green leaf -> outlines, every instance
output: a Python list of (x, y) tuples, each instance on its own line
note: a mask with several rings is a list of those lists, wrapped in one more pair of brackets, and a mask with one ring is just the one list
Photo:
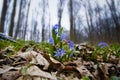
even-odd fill
[[(60, 41), (60, 46), (62, 46), (61, 44), (61, 40), (60, 37), (62, 33), (63, 29), (63, 27), (61, 27), (60, 29), (59, 27), (59, 32), (57, 37), (56, 38), (56, 42), (59, 43)], [(62, 48), (63, 47), (61, 47), (61, 48)]]
[(111, 76), (110, 80), (120, 80), (120, 78), (116, 76)]
[(55, 46), (57, 43), (56, 38), (57, 36), (54, 29), (53, 31), (52, 29), (52, 35), (54, 42)]
[(62, 26), (59, 30), (59, 34), (57, 35), (61, 36), (63, 29), (63, 28)]
[(84, 77), (80, 80), (90, 80), (88, 76)]
[(49, 50), (52, 57), (54, 57), (54, 50), (52, 46), (51, 46)]

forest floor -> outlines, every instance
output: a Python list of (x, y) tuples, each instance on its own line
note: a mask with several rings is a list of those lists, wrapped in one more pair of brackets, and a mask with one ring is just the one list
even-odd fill
[(84, 43), (76, 44), (75, 45), (74, 49), (75, 51), (72, 57), (67, 60), (63, 61), (61, 61), (55, 58), (50, 56), (49, 51), (48, 52), (46, 48), (47, 48), (46, 43), (36, 43), (32, 41), (24, 41), (18, 40), (17, 43), (12, 42), (8, 41), (0, 41), (0, 80), (120, 80), (120, 45), (115, 44), (113, 45), (109, 45), (105, 47), (100, 48), (96, 46), (92, 46)]

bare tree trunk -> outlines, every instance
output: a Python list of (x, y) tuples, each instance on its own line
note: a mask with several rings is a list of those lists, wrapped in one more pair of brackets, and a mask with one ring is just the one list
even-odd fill
[(61, 28), (61, 17), (60, 15), (58, 23)]
[(13, 37), (14, 24), (15, 15), (16, 9), (17, 0), (14, 0), (12, 13), (11, 15), (11, 19), (10, 22), (11, 20), (10, 24), (9, 31), (9, 36)]
[(30, 0), (28, 6), (26, 18), (25, 25), (24, 35), (23, 36), (23, 37), (25, 41), (25, 37), (27, 33), (27, 29), (28, 25), (27, 27), (28, 22), (28, 18), (30, 7), (31, 0)]
[(65, 0), (59, 0), (58, 5), (58, 23), (61, 28), (61, 23), (62, 15), (65, 3)]
[[(58, 23), (61, 28), (61, 22), (62, 14), (61, 9), (58, 9)], [(60, 7), (61, 7), (61, 6), (60, 5)]]
[(0, 32), (4, 33), (4, 30), (5, 18), (8, 6), (7, 5), (7, 0), (3, 0), (3, 6), (1, 15), (0, 28)]
[(48, 31), (49, 29), (49, 39), (50, 37), (51, 30), (50, 27), (50, 20), (51, 22), (50, 11), (49, 14), (49, 25), (48, 25), (49, 27)]
[(115, 5), (115, 1), (113, 0), (111, 0), (111, 3), (108, 2), (108, 0), (106, 0), (108, 6), (111, 12), (111, 15), (115, 24), (116, 34), (117, 43), (118, 41), (120, 44), (120, 25), (119, 18), (117, 17), (119, 17), (116, 12), (117, 12)]
[(17, 27), (15, 31), (15, 34), (14, 39), (16, 39), (18, 35), (20, 27), (19, 24), (20, 26), (20, 22), (21, 18), (20, 20), (21, 16), (21, 12), (22, 14), (21, 8), (22, 10), (22, 5), (23, 1), (22, 3), (23, 0), (21, 0), (20, 3), (20, 7), (19, 11), (18, 22), (16, 27)]
[(93, 13), (90, 1), (89, 0), (87, 1), (88, 5), (85, 4), (87, 3), (84, 4), (85, 10), (86, 20), (88, 28), (87, 31), (88, 29), (88, 34), (87, 32), (88, 37), (88, 41), (90, 41), (92, 43), (95, 39), (94, 31), (94, 27), (93, 24), (94, 26), (93, 21), (93, 16), (92, 11)]
[(45, 41), (45, 13), (46, 9), (45, 0), (43, 0), (43, 9), (42, 22), (42, 41)]
[(23, 37), (25, 41), (25, 37), (27, 32), (27, 29), (28, 25), (27, 27), (28, 22), (28, 18), (30, 7), (31, 0), (30, 0), (28, 4), (27, 15), (26, 15), (25, 28)]
[(86, 10), (86, 5), (84, 5), (85, 9), (86, 20), (88, 28), (87, 35), (88, 35), (88, 39), (90, 39), (90, 34), (91, 36), (90, 31), (90, 25), (88, 17), (87, 8)]
[(75, 37), (74, 32), (74, 24), (73, 11), (73, 0), (71, 0), (69, 1), (69, 5), (70, 17), (70, 38), (73, 42), (74, 40), (74, 35)]
[(33, 36), (33, 40), (36, 41), (37, 41), (37, 21), (35, 21), (33, 27), (34, 25)]

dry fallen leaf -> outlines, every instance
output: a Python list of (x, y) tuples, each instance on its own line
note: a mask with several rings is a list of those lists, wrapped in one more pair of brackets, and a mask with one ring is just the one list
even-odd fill
[(6, 66), (8, 65), (3, 65), (0, 69), (0, 74), (2, 74), (11, 70), (12, 69), (16, 70), (20, 70), (20, 67), (16, 68), (18, 67)]
[(108, 74), (107, 69), (107, 68), (106, 64), (102, 63), (100, 63), (97, 67), (96, 72), (95, 70), (94, 77), (95, 75), (96, 79), (101, 80), (109, 80), (107, 74)]
[(46, 69), (49, 67), (49, 63), (41, 54), (34, 51), (30, 51), (23, 53), (17, 55), (24, 58), (31, 63), (35, 64), (39, 64), (45, 67), (43, 68)]
[(21, 76), (21, 75), (20, 71), (9, 71), (7, 72), (2, 74), (2, 79), (5, 80), (15, 80)]
[(38, 54), (35, 59), (36, 59), (37, 63), (44, 66), (43, 70), (44, 68), (44, 70), (48, 69), (49, 65), (49, 62), (40, 54)]
[(41, 70), (36, 66), (32, 66), (28, 68), (26, 74), (27, 75), (34, 76), (32, 77), (36, 76), (49, 79), (52, 80), (56, 80), (58, 79), (54, 76), (53, 76), (49, 73)]
[(78, 70), (82, 77), (85, 76), (89, 76), (93, 78), (91, 79), (95, 79), (91, 73), (84, 67), (86, 66), (80, 66), (76, 68)]
[(0, 74), (2, 74), (14, 68), (10, 66), (7, 66), (3, 65), (1, 69), (0, 67)]

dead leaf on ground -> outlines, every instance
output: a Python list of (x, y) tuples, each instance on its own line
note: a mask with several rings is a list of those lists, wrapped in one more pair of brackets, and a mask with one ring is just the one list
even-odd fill
[(2, 79), (5, 80), (15, 80), (21, 76), (21, 75), (20, 71), (9, 71), (2, 74)]
[(17, 55), (24, 58), (31, 63), (35, 64), (39, 64), (45, 67), (43, 68), (46, 69), (49, 67), (49, 63), (41, 54), (34, 51), (30, 51), (23, 53)]
[(28, 68), (26, 74), (27, 75), (29, 75), (33, 77), (34, 76), (36, 76), (49, 79), (52, 80), (57, 80), (57, 78), (49, 73), (41, 70), (36, 66), (32, 66)]

